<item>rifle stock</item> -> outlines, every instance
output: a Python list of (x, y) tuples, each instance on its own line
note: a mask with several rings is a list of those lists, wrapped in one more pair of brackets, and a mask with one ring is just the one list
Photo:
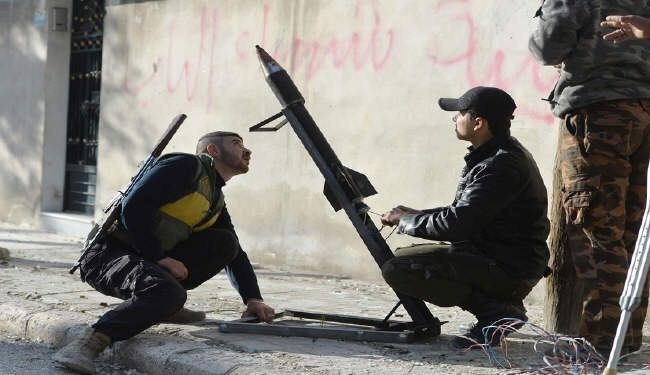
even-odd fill
[(129, 193), (133, 187), (146, 173), (154, 164), (157, 159), (162, 153), (176, 132), (187, 116), (184, 114), (178, 114), (172, 121), (155, 146), (153, 150), (144, 161), (134, 176), (122, 191), (119, 191), (117, 195), (113, 198), (104, 210), (106, 214), (90, 232), (82, 250), (82, 254), (80, 258), (68, 273), (73, 274), (79, 266), (81, 259), (85, 256), (87, 252), (108, 234), (110, 233), (111, 229), (116, 223), (120, 215), (122, 206), (122, 201)]

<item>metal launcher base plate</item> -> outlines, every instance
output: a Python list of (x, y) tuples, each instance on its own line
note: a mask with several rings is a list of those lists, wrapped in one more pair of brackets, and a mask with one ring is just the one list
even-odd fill
[[(255, 318), (251, 318), (232, 321), (219, 321), (218, 326), (219, 331), (225, 333), (238, 333), (257, 334), (294, 337), (323, 338), (341, 340), (394, 343), (408, 343), (427, 338), (436, 336), (440, 334), (440, 324), (434, 324), (423, 326), (417, 326), (412, 322), (408, 322), (333, 314), (329, 314), (292, 310), (286, 310), (277, 314), (272, 324), (261, 323)], [(295, 318), (289, 320), (282, 318)]]

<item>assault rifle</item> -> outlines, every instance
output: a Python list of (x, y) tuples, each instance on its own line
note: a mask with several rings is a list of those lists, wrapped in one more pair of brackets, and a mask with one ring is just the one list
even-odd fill
[(130, 193), (133, 187), (153, 166), (158, 158), (187, 116), (184, 114), (180, 114), (173, 119), (171, 123), (158, 142), (153, 150), (144, 161), (140, 163), (139, 169), (126, 186), (122, 190), (118, 192), (103, 210), (105, 216), (93, 228), (89, 234), (84, 245), (81, 256), (74, 266), (69, 271), (70, 275), (74, 273), (80, 265), (81, 258), (82, 260), (87, 252), (113, 230), (121, 213), (123, 198)]

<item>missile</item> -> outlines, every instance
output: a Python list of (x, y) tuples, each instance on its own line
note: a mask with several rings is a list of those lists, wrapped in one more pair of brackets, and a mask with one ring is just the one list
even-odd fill
[[(378, 193), (365, 175), (350, 168), (344, 167), (304, 106), (305, 100), (286, 70), (263, 49), (259, 46), (255, 46), (260, 64), (266, 80), (276, 97), (284, 108), (283, 112), (289, 110), (300, 123), (305, 131), (328, 165), (335, 173), (337, 179), (341, 184), (348, 198), (357, 205), (357, 209), (361, 210), (368, 209), (362, 201), (364, 198)], [(326, 181), (324, 188), (324, 194), (336, 212), (343, 207)]]

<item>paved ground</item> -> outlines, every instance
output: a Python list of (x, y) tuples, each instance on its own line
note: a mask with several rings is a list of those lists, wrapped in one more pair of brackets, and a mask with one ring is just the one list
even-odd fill
[[(55, 349), (47, 345), (31, 342), (15, 335), (8, 334), (0, 332), (0, 370), (0, 374), (41, 375), (57, 375), (74, 374), (66, 369), (58, 367), (51, 359)], [(97, 364), (100, 373), (114, 375), (138, 375), (139, 373), (135, 370), (126, 368), (116, 363), (106, 356), (102, 356), (99, 360)]]
[[(103, 355), (101, 373), (133, 374), (131, 367), (143, 373), (270, 374), (303, 373), (316, 374), (469, 374), (536, 373), (547, 367), (540, 354), (534, 351), (534, 341), (522, 334), (508, 339), (507, 346), (511, 369), (501, 368), (482, 351), (463, 353), (452, 350), (449, 344), (451, 337), (461, 331), (461, 325), (472, 321), (471, 316), (460, 309), (429, 307), (440, 320), (447, 321), (440, 337), (415, 344), (389, 344), (340, 341), (336, 340), (221, 333), (216, 328), (218, 321), (237, 319), (244, 306), (224, 275), (219, 275), (189, 294), (187, 307), (208, 312), (208, 321), (200, 325), (158, 325), (133, 339), (115, 345)], [(0, 224), (0, 246), (10, 250), (11, 258), (0, 262), (0, 330), (55, 346), (61, 345), (75, 335), (80, 325), (90, 323), (119, 300), (99, 294), (66, 271), (78, 255), (80, 240)], [(382, 318), (396, 302), (393, 292), (384, 284), (278, 268), (260, 268), (257, 272), (265, 299), (278, 310), (287, 309), (304, 310)], [(36, 346), (13, 339), (7, 339), (0, 344), (0, 359), (4, 353), (14, 353), (15, 362), (29, 360), (49, 371), (51, 364), (48, 358), (53, 349), (40, 345)], [(641, 353), (633, 356), (618, 369), (622, 372), (643, 373), (650, 362), (650, 347), (646, 343)], [(532, 299), (526, 303), (532, 323), (541, 324), (541, 302)], [(0, 368), (0, 373), (30, 373), (11, 360), (8, 369)], [(502, 352), (497, 349), (495, 358), (504, 365), (508, 365)], [(397, 319), (405, 319), (406, 313), (398, 308)]]

